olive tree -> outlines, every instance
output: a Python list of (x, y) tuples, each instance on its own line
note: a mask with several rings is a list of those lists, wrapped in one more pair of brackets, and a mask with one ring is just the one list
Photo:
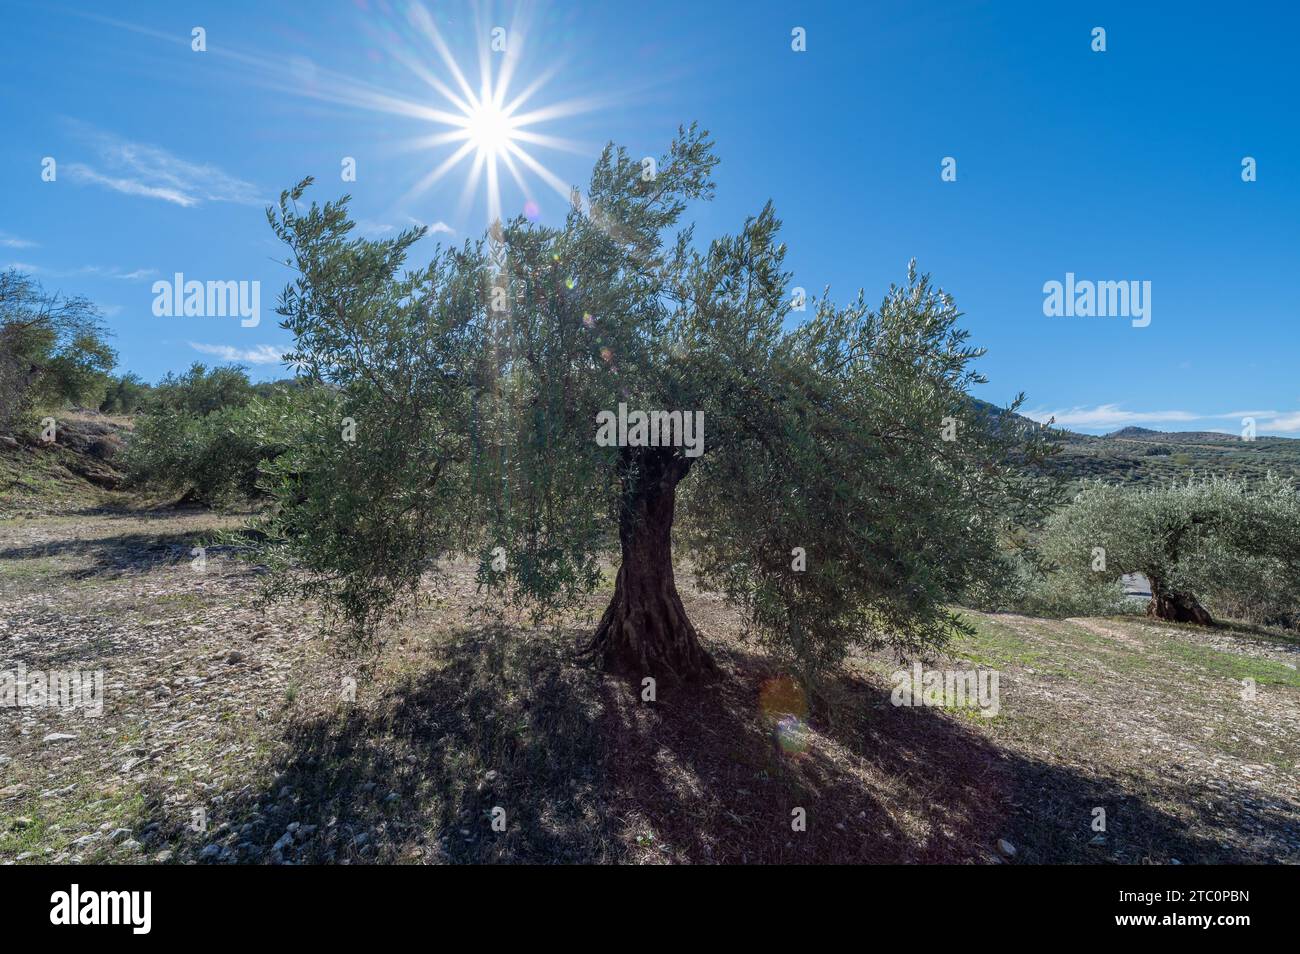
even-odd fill
[(1092, 482), (1048, 522), (1044, 536), (1044, 552), (1060, 571), (1075, 579), (1113, 580), (1117, 574), (1141, 573), (1149, 580), (1152, 594), (1147, 612), (1152, 618), (1209, 625), (1214, 621), (1205, 605), (1207, 596), (1217, 596), (1220, 603), (1230, 604), (1233, 590), (1240, 587), (1281, 606), (1295, 606), (1300, 599), (1300, 496), (1289, 481), (1272, 475), (1257, 483), (1225, 477), (1194, 478), (1148, 489)]
[[(729, 234), (704, 244), (683, 220), (690, 203), (711, 197), (716, 158), (706, 133), (684, 128), (652, 171), (621, 149), (608, 146), (562, 221), (547, 225), (520, 219), (494, 224), (483, 240), (440, 251), (429, 267), (402, 271), (419, 231), (377, 242), (351, 238), (345, 200), (297, 212), (305, 184), (286, 194), (271, 218), (298, 274), (280, 306), (299, 347), (288, 358), (331, 397), (316, 426), (279, 460), (281, 487), (272, 529), (283, 567), (307, 572), (348, 619), (366, 629), (395, 612), (441, 556), (462, 551), (478, 556), (480, 582), (497, 595), (545, 610), (562, 609), (594, 589), (611, 548), (619, 559), (612, 596), (586, 647), (613, 669), (696, 679), (714, 668), (676, 589), (674, 558), (688, 558), (701, 583), (720, 589), (764, 640), (815, 674), (856, 643), (923, 650), (962, 626), (948, 606), (967, 589), (1006, 571), (1005, 547), (1014, 530), (1039, 521), (1051, 500), (1050, 488), (1027, 476), (1026, 465), (1046, 452), (1045, 432), (1011, 412), (991, 412), (969, 397), (977, 357), (951, 298), (912, 267), (873, 309), (860, 292), (847, 306), (795, 294), (770, 203)], [(355, 444), (337, 438), (343, 416), (356, 422)]]

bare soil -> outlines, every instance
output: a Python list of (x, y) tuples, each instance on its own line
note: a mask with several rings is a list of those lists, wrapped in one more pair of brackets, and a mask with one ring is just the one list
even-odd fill
[(891, 705), (892, 657), (857, 656), (811, 708), (787, 673), (740, 638), (740, 621), (716, 596), (691, 589), (688, 573), (678, 576), (684, 604), (722, 676), (703, 688), (657, 685), (655, 702), (643, 701), (641, 684), (605, 674), (575, 655), (611, 595), (606, 587), (565, 628), (540, 629), (478, 615), (470, 567), (450, 565), (446, 582), (373, 660), (350, 657), (322, 635), (311, 607), (257, 604), (258, 573), (227, 550), (210, 547), (197, 565), (192, 550), (238, 518), (183, 511), (46, 515), (0, 521), (0, 670), (103, 669), (107, 688), (102, 716), (48, 707), (0, 708), (0, 860), (6, 863), (741, 862), (1107, 862), (1130, 863), (1294, 862), (1300, 858), (1300, 656), (1294, 643), (1243, 630), (1158, 626), (1138, 617), (1057, 621), (969, 613), (978, 630), (928, 667), (998, 670), (1001, 708), (993, 719), (973, 711)]

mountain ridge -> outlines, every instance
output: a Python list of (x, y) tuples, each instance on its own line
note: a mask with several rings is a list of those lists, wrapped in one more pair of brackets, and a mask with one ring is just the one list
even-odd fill
[[(1249, 440), (1232, 433), (1200, 431), (1161, 431), (1131, 425), (1103, 435), (1086, 434), (1051, 425), (1050, 429), (1062, 448), (1047, 468), (1071, 480), (1100, 479), (1119, 483), (1155, 484), (1192, 476), (1228, 476), (1256, 480), (1271, 472), (1300, 482), (1300, 438), (1262, 436)], [(972, 402), (982, 413), (1003, 416), (1013, 412), (973, 397)], [(1049, 427), (1016, 412), (1017, 420), (1038, 427)]]

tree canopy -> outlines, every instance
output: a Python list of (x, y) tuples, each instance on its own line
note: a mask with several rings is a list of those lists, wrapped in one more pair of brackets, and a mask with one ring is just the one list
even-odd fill
[(1149, 579), (1152, 595), (1148, 614), (1162, 619), (1208, 624), (1213, 620), (1204, 604), (1209, 596), (1223, 600), (1235, 587), (1249, 589), (1254, 602), (1291, 610), (1300, 605), (1300, 552), (1294, 544), (1300, 537), (1300, 496), (1291, 481), (1271, 476), (1259, 482), (1223, 477), (1194, 478), (1152, 488), (1120, 487), (1093, 481), (1077, 494), (1071, 503), (1050, 518), (1044, 537), (1044, 553), (1062, 572), (1075, 579), (1104, 585), (1120, 574), (1141, 573)]
[(99, 402), (117, 356), (108, 344), (98, 311), (88, 299), (46, 292), (32, 276), (12, 267), (0, 273), (0, 428), (12, 427), (20, 416), (34, 407), (62, 406), (66, 403)]
[[(711, 197), (716, 157), (706, 132), (683, 128), (652, 176), (622, 149), (608, 146), (561, 224), (546, 225), (519, 218), (494, 225), (483, 239), (439, 250), (429, 265), (403, 270), (422, 229), (375, 241), (352, 237), (347, 198), (299, 209), (310, 179), (287, 192), (267, 215), (297, 274), (278, 309), (297, 344), (285, 360), (297, 364), (311, 398), (270, 474), (276, 502), (263, 524), (274, 593), (317, 596), (362, 641), (401, 611), (441, 556), (472, 553), (485, 588), (544, 614), (568, 607), (599, 584), (602, 560), (615, 545), (621, 553), (613, 597), (588, 647), (616, 669), (693, 678), (712, 668), (675, 589), (672, 534), (701, 582), (726, 594), (761, 639), (813, 676), (855, 645), (891, 645), (910, 652), (939, 644), (962, 623), (946, 607), (963, 592), (1007, 573), (1006, 545), (1047, 513), (1052, 491), (1022, 466), (1048, 452), (1043, 431), (1011, 413), (989, 413), (969, 397), (977, 357), (953, 300), (914, 267), (872, 309), (861, 292), (845, 306), (818, 297), (804, 316), (796, 308), (776, 211), (765, 205), (735, 232), (702, 244), (682, 219), (690, 203)], [(603, 441), (598, 423), (640, 413), (655, 417)], [(688, 447), (680, 428), (697, 423), (702, 442)]]

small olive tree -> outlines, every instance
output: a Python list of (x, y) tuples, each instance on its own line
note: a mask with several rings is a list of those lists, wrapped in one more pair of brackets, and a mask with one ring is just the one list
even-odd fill
[[(653, 174), (619, 148), (608, 147), (562, 222), (548, 226), (520, 219), (494, 225), (485, 240), (441, 251), (427, 268), (401, 271), (419, 231), (380, 241), (353, 239), (344, 201), (297, 211), (306, 183), (285, 195), (270, 217), (298, 275), (279, 308), (298, 345), (288, 357), (324, 396), (312, 424), (280, 460), (277, 507), (267, 527), (286, 587), (321, 596), (364, 633), (393, 613), (444, 553), (469, 552), (480, 558), (479, 580), (502, 595), (546, 609), (561, 608), (595, 588), (601, 558), (613, 547), (620, 556), (613, 594), (587, 648), (617, 670), (695, 678), (714, 668), (679, 597), (674, 577), (674, 528), (701, 581), (724, 592), (766, 642), (813, 674), (862, 643), (920, 651), (962, 626), (948, 607), (961, 593), (1006, 571), (1004, 549), (1014, 530), (1043, 518), (1052, 493), (1024, 467), (1047, 451), (1044, 431), (1014, 414), (987, 411), (968, 396), (981, 350), (970, 345), (952, 300), (913, 268), (874, 310), (860, 294), (845, 307), (816, 299), (805, 316), (785, 268), (779, 221), (769, 204), (733, 234), (700, 245), (682, 218), (690, 202), (710, 197), (715, 157), (706, 133), (683, 128)], [(354, 441), (339, 439), (344, 417), (355, 422)]]
[(1153, 488), (1114, 486), (1099, 482), (1090, 484), (1048, 522), (1044, 537), (1044, 554), (1069, 580), (1103, 584), (1124, 573), (1141, 573), (1149, 580), (1152, 594), (1147, 613), (1154, 618), (1210, 625), (1213, 618), (1204, 604), (1210, 596), (1225, 606), (1233, 603), (1229, 596), (1239, 588), (1279, 606), (1295, 606), (1300, 598), (1300, 496), (1291, 482), (1271, 475), (1260, 483), (1225, 477), (1198, 478)]

